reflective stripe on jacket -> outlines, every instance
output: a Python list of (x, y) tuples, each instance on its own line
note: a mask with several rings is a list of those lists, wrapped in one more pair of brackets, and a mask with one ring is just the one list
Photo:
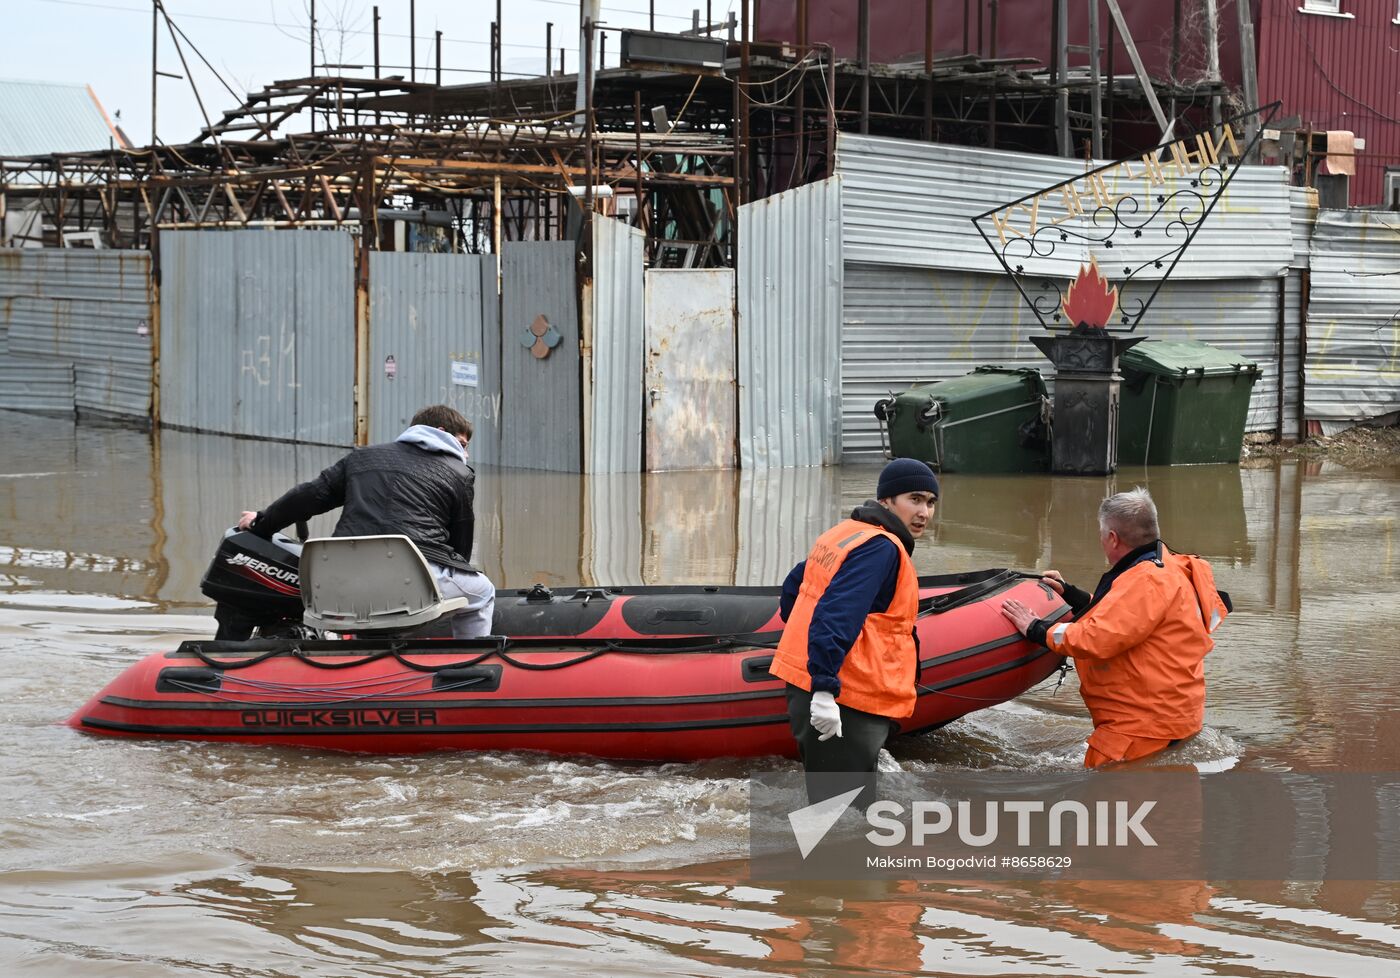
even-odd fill
[(807, 691), (812, 688), (808, 664), (808, 634), (816, 607), (847, 555), (875, 536), (885, 536), (895, 543), (901, 560), (894, 595), (886, 611), (868, 613), (860, 632), (841, 665), (838, 677), (842, 686), (836, 702), (851, 708), (892, 718), (910, 717), (916, 704), (917, 648), (913, 634), (918, 610), (918, 578), (904, 545), (893, 533), (869, 523), (848, 518), (819, 537), (807, 559), (802, 583), (769, 673)]
[(1161, 547), (1160, 560), (1142, 559), (1116, 577), (1108, 591), (1077, 620), (1049, 626), (1045, 642), (1054, 653), (1074, 657), (1083, 698), (1096, 728), (1088, 743), (1112, 759), (1120, 759), (1132, 738), (1180, 739), (1197, 733), (1203, 724), (1205, 693), (1203, 658), (1213, 647), (1212, 633), (1227, 612), (1216, 590), (1210, 564), (1199, 557), (1173, 554)]

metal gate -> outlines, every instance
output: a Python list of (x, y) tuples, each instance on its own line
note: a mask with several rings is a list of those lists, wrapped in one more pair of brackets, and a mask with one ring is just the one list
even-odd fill
[(734, 275), (732, 268), (697, 270), (647, 270), (646, 279), (645, 314), (646, 350), (646, 467), (648, 471), (717, 468), (733, 468), (736, 442), (736, 389), (734, 317), (733, 313)]
[(574, 243), (566, 241), (506, 243), (502, 252), (503, 308), (500, 338), (502, 392), (499, 464), (512, 467), (573, 472), (580, 471), (582, 458), (581, 431), (580, 358)]
[(500, 406), (498, 309), (494, 278), (495, 262), (490, 256), (446, 254), (374, 252), (370, 256), (370, 305), (369, 442), (391, 441), (408, 425), (414, 413), (426, 404), (443, 403), (459, 409), (472, 423), (475, 431), (469, 451), (473, 460), (491, 464), (498, 460)]
[(339, 445), (354, 444), (355, 311), (354, 241), (344, 232), (235, 230), (161, 232), (161, 420), (165, 425), (262, 438)]

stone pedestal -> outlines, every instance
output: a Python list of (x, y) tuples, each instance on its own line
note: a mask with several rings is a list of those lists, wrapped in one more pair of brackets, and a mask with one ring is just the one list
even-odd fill
[(1082, 326), (1066, 334), (1031, 337), (1032, 342), (1052, 361), (1056, 369), (1051, 470), (1057, 474), (1103, 475), (1115, 472), (1117, 465), (1118, 417), (1121, 376), (1117, 373), (1120, 354), (1146, 337), (1128, 337)]

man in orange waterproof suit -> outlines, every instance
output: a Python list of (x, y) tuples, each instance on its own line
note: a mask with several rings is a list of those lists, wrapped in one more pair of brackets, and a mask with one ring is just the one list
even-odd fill
[(1199, 732), (1203, 724), (1205, 693), (1203, 658), (1213, 647), (1212, 633), (1229, 611), (1228, 598), (1217, 591), (1209, 562), (1198, 557), (1171, 553), (1160, 538), (1156, 507), (1146, 489), (1139, 488), (1105, 498), (1099, 509), (1100, 544), (1110, 568), (1092, 595), (1065, 583), (1058, 571), (1046, 571), (1044, 582), (1062, 594), (1076, 614), (1075, 621), (1052, 624), (1037, 618), (1023, 603), (1008, 598), (1002, 612), (1028, 638), (1075, 660), (1082, 696), (1094, 723), (1084, 762), (1086, 768), (1147, 757)]

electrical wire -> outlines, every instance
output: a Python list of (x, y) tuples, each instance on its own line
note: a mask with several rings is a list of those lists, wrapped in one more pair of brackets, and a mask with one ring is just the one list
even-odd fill
[(1337, 94), (1372, 113), (1375, 117), (1394, 124), (1400, 124), (1400, 119), (1387, 115), (1369, 104), (1345, 91), (1332, 81), (1332, 72), (1325, 68), (1319, 61), (1310, 40), (1307, 35), (1301, 28), (1297, 18), (1289, 18), (1291, 29), (1303, 43), (1308, 52), (1311, 61), (1323, 82)]

